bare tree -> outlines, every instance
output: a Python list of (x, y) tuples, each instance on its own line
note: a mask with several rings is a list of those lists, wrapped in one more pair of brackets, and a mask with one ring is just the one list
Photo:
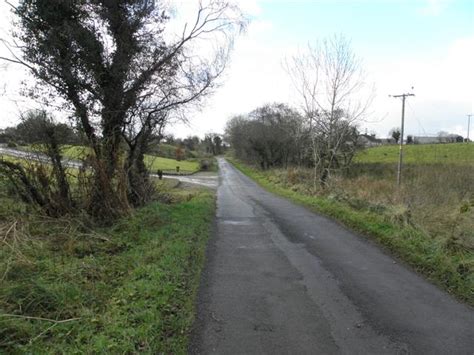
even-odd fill
[(352, 160), (357, 144), (357, 136), (356, 125), (365, 115), (371, 101), (372, 95), (361, 97), (363, 91), (366, 87), (365, 77), (360, 61), (351, 50), (350, 42), (342, 36), (335, 36), (313, 46), (309, 45), (306, 50), (286, 60), (285, 67), (299, 95), (305, 119), (311, 138), (311, 150), (313, 158), (315, 185), (318, 179), (321, 185), (325, 185), (334, 170), (346, 167)]

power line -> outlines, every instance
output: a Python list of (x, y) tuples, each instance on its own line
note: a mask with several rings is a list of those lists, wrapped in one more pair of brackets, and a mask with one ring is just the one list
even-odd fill
[(407, 97), (411, 96), (415, 96), (414, 94), (410, 93), (403, 93), (405, 94), (394, 95), (390, 95), (391, 97), (398, 98), (402, 97), (402, 105), (401, 126), (401, 133), (399, 149), (399, 161), (397, 173), (397, 185), (400, 186), (401, 182), (402, 167), (403, 157), (403, 148), (404, 130), (405, 108), (405, 102)]
[[(408, 102), (406, 103), (411, 112), (413, 117), (415, 118), (418, 123), (419, 127), (419, 132), (420, 136), (422, 134), (426, 136), (428, 136), (428, 134), (425, 129), (421, 122), (419, 117), (415, 112), (415, 111), (411, 104)], [(420, 130), (421, 128), (421, 132)]]
[(472, 114), (469, 114), (467, 115), (468, 119), (467, 134), (467, 142), (469, 142), (470, 125), (470, 121)]

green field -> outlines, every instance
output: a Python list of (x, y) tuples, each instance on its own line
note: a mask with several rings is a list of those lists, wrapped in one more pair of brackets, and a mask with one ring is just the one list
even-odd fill
[(199, 163), (194, 161), (179, 161), (172, 159), (157, 157), (149, 155), (145, 155), (145, 162), (151, 172), (155, 173), (159, 168), (165, 172), (175, 172), (178, 165), (180, 168), (180, 172), (187, 173), (195, 172), (199, 170)]
[[(180, 172), (187, 173), (195, 172), (199, 170), (199, 163), (194, 161), (178, 161), (173, 159), (158, 157), (150, 155), (145, 155), (145, 162), (150, 171), (155, 172), (160, 169), (166, 172), (175, 172), (178, 165), (180, 168)], [(81, 146), (69, 146), (64, 148), (63, 153), (67, 157), (73, 159), (80, 159), (85, 156), (86, 148)]]
[[(149, 170), (154, 173), (158, 170), (162, 170), (166, 173), (176, 172), (176, 167), (179, 166), (181, 173), (191, 173), (199, 171), (199, 163), (196, 161), (186, 161), (188, 160), (178, 161), (173, 159), (158, 157), (150, 155), (145, 155), (145, 162)], [(81, 146), (65, 146), (62, 150), (62, 154), (66, 157), (70, 159), (80, 160), (84, 158), (89, 150), (88, 148)]]
[[(404, 154), (403, 158), (405, 163), (410, 164), (446, 164), (467, 165), (469, 164), (474, 165), (474, 143), (453, 143), (451, 144), (435, 144), (405, 145), (403, 148)], [(355, 158), (355, 162), (360, 163), (397, 163), (399, 158), (399, 145), (385, 145), (366, 149), (358, 153)]]

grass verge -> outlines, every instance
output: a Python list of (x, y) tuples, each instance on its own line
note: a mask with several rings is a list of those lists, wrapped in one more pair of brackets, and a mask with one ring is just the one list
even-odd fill
[(413, 226), (395, 223), (385, 216), (370, 210), (358, 210), (345, 203), (333, 199), (329, 196), (310, 196), (273, 182), (271, 176), (271, 172), (265, 172), (255, 169), (233, 159), (229, 159), (231, 163), (246, 175), (271, 192), (287, 198), (294, 202), (306, 206), (315, 211), (336, 219), (348, 227), (371, 237), (401, 259), (411, 265), (414, 269), (423, 274), (430, 280), (455, 296), (471, 305), (474, 305), (474, 256), (472, 252), (449, 246), (439, 240), (432, 238), (427, 234)]
[(194, 318), (194, 304), (210, 226), (214, 213), (214, 197), (210, 192), (199, 190), (171, 194), (172, 203), (153, 202), (109, 228), (86, 228), (79, 218), (52, 220), (30, 213), (14, 201), (3, 196), (0, 216), (0, 352), (13, 353), (163, 353), (184, 354), (187, 350), (188, 334)]

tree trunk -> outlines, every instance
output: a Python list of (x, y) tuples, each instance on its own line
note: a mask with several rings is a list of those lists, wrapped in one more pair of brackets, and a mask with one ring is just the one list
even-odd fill
[(120, 105), (112, 100), (103, 109), (102, 143), (98, 151), (92, 159), (92, 166), (94, 173), (93, 184), (93, 188), (89, 205), (89, 212), (95, 217), (100, 220), (107, 221), (111, 221), (117, 218), (128, 214), (130, 210), (130, 206), (127, 194), (127, 175), (120, 161), (120, 157), (122, 137), (121, 132), (122, 128), (119, 123), (123, 121), (123, 112), (119, 109)]
[(144, 161), (144, 148), (138, 145), (130, 148), (125, 164), (125, 169), (127, 173), (127, 194), (129, 202), (136, 207), (141, 206), (148, 202), (152, 195), (153, 186), (149, 178), (149, 174)]
[(88, 206), (88, 212), (98, 220), (108, 223), (117, 218), (127, 215), (130, 210), (130, 206), (128, 202), (126, 191), (127, 179), (124, 169), (116, 169), (113, 175), (110, 174), (110, 163), (107, 159), (94, 157), (92, 161), (93, 176), (92, 181), (92, 189), (90, 199)]
[(64, 211), (69, 211), (73, 207), (73, 203), (72, 199), (70, 195), (70, 189), (69, 184), (67, 180), (65, 170), (62, 164), (61, 156), (57, 142), (53, 138), (49, 145), (49, 156), (51, 160), (53, 168), (53, 174), (55, 175), (56, 181), (58, 185), (59, 195), (57, 202), (60, 206), (59, 207)]

